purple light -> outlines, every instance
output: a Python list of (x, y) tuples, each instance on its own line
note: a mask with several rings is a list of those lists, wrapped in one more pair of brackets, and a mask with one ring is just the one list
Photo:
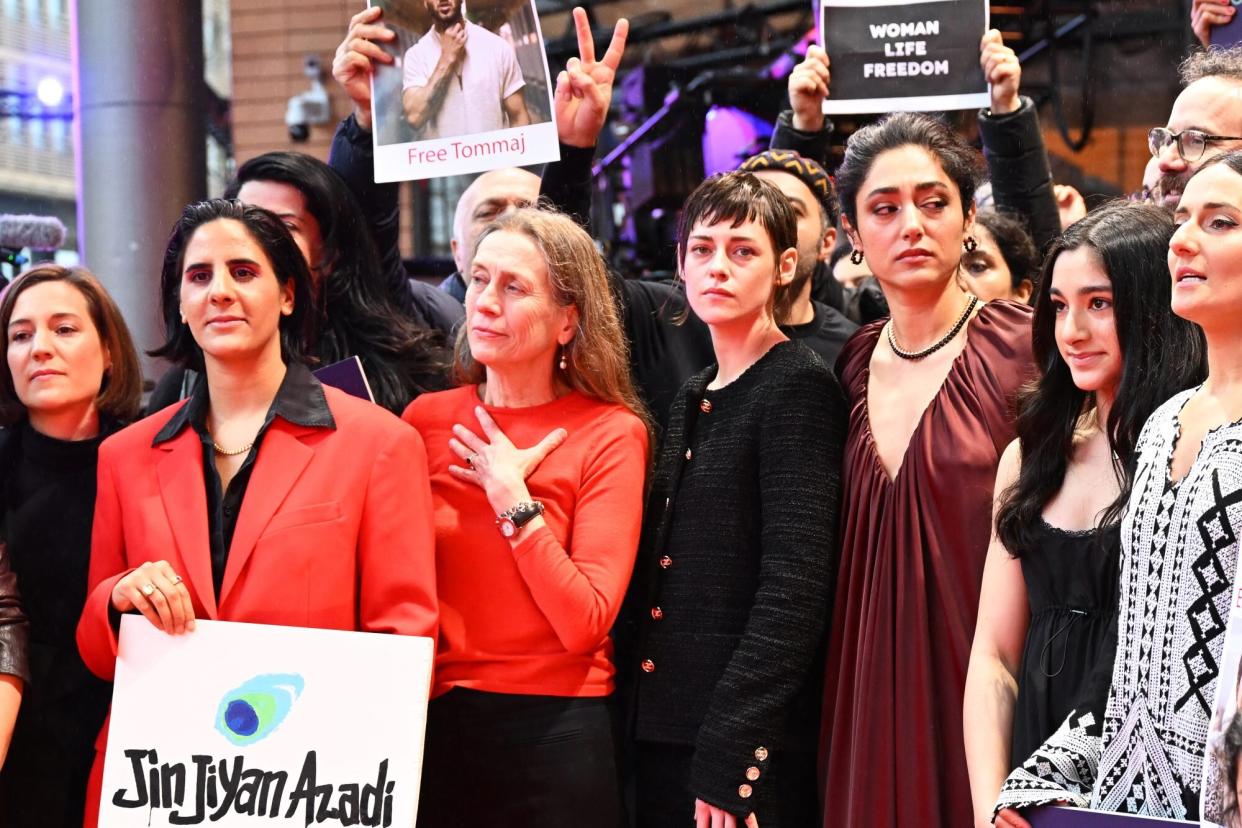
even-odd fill
[(51, 108), (59, 106), (65, 99), (65, 88), (61, 81), (54, 77), (45, 77), (37, 83), (36, 94), (40, 102), (45, 106)]
[(704, 132), (702, 141), (705, 175), (735, 170), (741, 162), (754, 153), (766, 148), (774, 126), (759, 117), (735, 107), (713, 106), (706, 115)]

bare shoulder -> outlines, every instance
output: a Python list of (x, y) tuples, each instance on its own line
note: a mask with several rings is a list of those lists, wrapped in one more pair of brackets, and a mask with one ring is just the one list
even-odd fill
[(1021, 466), (1021, 451), (1019, 439), (1014, 439), (1006, 447), (1002, 453), (997, 468), (995, 489), (998, 493), (1004, 491), (1017, 479)]

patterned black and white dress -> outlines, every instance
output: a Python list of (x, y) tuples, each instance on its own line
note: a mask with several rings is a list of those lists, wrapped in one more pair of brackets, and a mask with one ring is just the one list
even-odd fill
[(1118, 647), (1110, 678), (1106, 666), (1063, 724), (1005, 783), (996, 808), (1019, 808), (1061, 800), (1092, 809), (1183, 819), (1198, 819), (1203, 757), (1216, 687), (1242, 527), (1242, 421), (1209, 430), (1189, 472), (1176, 484), (1170, 480), (1171, 459), (1180, 431), (1179, 412), (1196, 391), (1192, 389), (1174, 396), (1149, 418), (1138, 441), (1135, 483), (1123, 522), (1118, 623)]

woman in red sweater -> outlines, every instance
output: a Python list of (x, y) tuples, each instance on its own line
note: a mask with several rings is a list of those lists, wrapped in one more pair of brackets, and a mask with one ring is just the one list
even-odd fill
[(467, 274), (466, 319), (456, 345), (455, 367), (462, 387), (417, 398), (403, 416), (421, 432), (427, 448), (435, 517), (437, 578), (441, 624), (428, 723), (419, 826), (619, 826), (621, 822), (609, 704), (614, 672), (609, 632), (629, 582), (639, 537), (648, 437), (645, 415), (630, 380), (627, 351), (602, 262), (587, 234), (567, 217), (525, 208), (500, 218), (481, 235)]

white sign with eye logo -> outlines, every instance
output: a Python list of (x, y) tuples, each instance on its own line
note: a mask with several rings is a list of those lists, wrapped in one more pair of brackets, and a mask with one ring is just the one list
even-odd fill
[(417, 806), (427, 705), (434, 647), (430, 638), (197, 620), (195, 631), (182, 636), (165, 635), (140, 616), (126, 615), (122, 620), (99, 818), (101, 828), (185, 825), (414, 826)]

